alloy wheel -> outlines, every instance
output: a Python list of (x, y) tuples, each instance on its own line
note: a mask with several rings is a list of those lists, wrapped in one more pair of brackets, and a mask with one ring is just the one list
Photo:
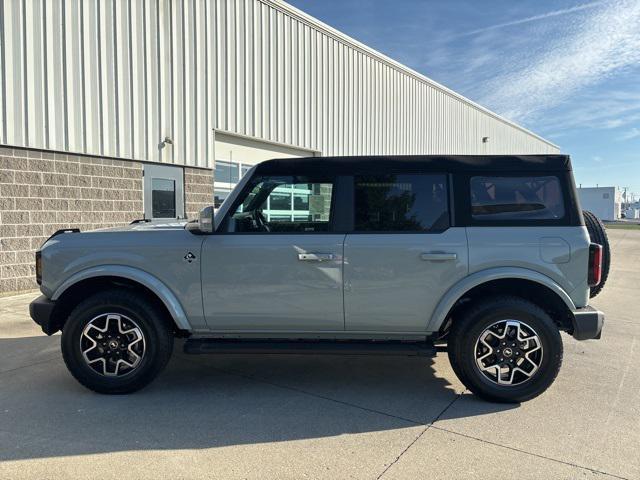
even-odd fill
[(517, 386), (529, 381), (538, 371), (542, 363), (543, 353), (542, 343), (536, 331), (530, 326), (519, 320), (508, 319), (495, 322), (483, 331), (476, 342), (474, 350), (474, 356), (477, 366), (484, 377), (493, 383), (502, 386)]
[(140, 326), (130, 318), (122, 314), (116, 313), (103, 313), (89, 321), (83, 330), (80, 339), (80, 349), (86, 364), (98, 374), (109, 377), (121, 377), (132, 373), (139, 365), (145, 355), (145, 338)]

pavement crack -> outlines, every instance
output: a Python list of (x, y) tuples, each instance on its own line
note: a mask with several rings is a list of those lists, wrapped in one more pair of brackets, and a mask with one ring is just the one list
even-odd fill
[(392, 466), (396, 464), (405, 453), (427, 432), (442, 415), (463, 395), (465, 391), (464, 391), (456, 395), (454, 399), (437, 415), (433, 421), (426, 425), (426, 426), (412, 442), (382, 471), (376, 478), (376, 480), (380, 480)]
[(392, 466), (394, 466), (405, 453), (417, 442), (432, 425), (431, 423), (425, 427), (407, 447), (385, 468), (376, 478), (376, 480), (380, 480)]
[(486, 444), (506, 449), (542, 459), (589, 471), (596, 474), (605, 475), (622, 480), (629, 480), (631, 479), (594, 468), (581, 465), (551, 457), (539, 454), (518, 448), (505, 445), (490, 441), (477, 437), (465, 434), (444, 428), (431, 424), (430, 427), (436, 430), (444, 432), (480, 442)]

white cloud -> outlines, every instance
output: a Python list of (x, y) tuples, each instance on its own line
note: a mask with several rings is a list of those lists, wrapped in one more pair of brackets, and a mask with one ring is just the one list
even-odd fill
[(507, 27), (519, 25), (538, 21), (573, 13), (603, 5), (605, 1), (598, 1), (596, 2), (592, 2), (568, 8), (556, 10), (516, 20), (497, 24), (463, 33), (457, 36), (461, 37), (474, 35)]
[(549, 42), (543, 52), (529, 56), (524, 51), (519, 62), (511, 66), (511, 70), (496, 77), (483, 86), (483, 90), (491, 93), (481, 99), (481, 103), (516, 121), (532, 120), (542, 112), (558, 105), (583, 88), (600, 83), (619, 71), (637, 66), (640, 62), (640, 0), (611, 0), (589, 15), (583, 15), (566, 27), (567, 34)]
[(607, 91), (604, 95), (601, 90), (587, 94), (577, 95), (570, 103), (564, 103), (557, 108), (552, 108), (548, 110), (540, 123), (547, 132), (557, 134), (568, 130), (581, 129), (600, 129), (611, 130), (616, 129), (640, 122), (640, 92), (637, 88), (630, 90), (617, 90)]
[(629, 140), (640, 137), (640, 128), (635, 128), (635, 127), (625, 132), (617, 138), (620, 140)]

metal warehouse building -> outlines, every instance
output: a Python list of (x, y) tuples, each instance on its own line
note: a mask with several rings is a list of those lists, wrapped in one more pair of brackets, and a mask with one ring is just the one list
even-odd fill
[(279, 0), (152, 0), (84, 1), (0, 0), (0, 167), (0, 292), (33, 288), (33, 252), (54, 230), (75, 226), (84, 230), (120, 224), (139, 218), (189, 218), (214, 199), (220, 202), (250, 166), (267, 158), (290, 156), (431, 153), (462, 154), (557, 153), (554, 145)]

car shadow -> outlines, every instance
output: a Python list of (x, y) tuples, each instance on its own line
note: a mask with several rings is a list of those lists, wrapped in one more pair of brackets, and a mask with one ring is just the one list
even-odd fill
[[(0, 366), (9, 357), (13, 363), (10, 369), (0, 367), (0, 461), (143, 450), (203, 449), (237, 445), (310, 439), (405, 428), (432, 423), (442, 415), (451, 418), (498, 413), (518, 406), (485, 402), (471, 397), (460, 409), (451, 406), (463, 391), (443, 354), (435, 358), (364, 356), (222, 355), (187, 356), (178, 342), (168, 368), (150, 386), (134, 394), (116, 396), (100, 395), (84, 389), (69, 375), (59, 352), (59, 336), (50, 337), (0, 338)], [(43, 351), (48, 354), (38, 361), (38, 354)]]

